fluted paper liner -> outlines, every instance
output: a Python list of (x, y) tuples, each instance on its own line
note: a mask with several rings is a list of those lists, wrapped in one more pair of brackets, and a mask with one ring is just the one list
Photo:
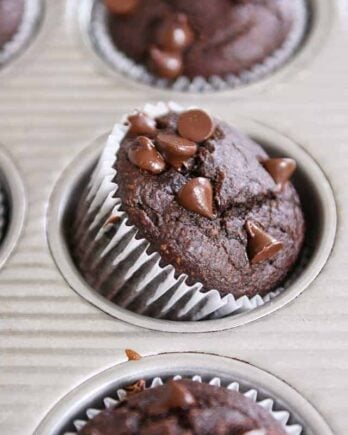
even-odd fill
[[(72, 235), (72, 249), (79, 269), (92, 288), (119, 306), (140, 314), (160, 319), (193, 321), (219, 318), (248, 311), (264, 304), (284, 290), (301, 271), (303, 265), (299, 264), (289, 280), (281, 287), (263, 297), (257, 295), (251, 298), (244, 296), (238, 299), (231, 294), (221, 296), (216, 289), (203, 292), (201, 282), (190, 286), (187, 282), (188, 277), (185, 273), (176, 277), (175, 268), (171, 265), (162, 266), (160, 254), (155, 252), (149, 253), (149, 242), (139, 236), (137, 228), (129, 224), (127, 213), (122, 211), (121, 200), (117, 196), (118, 187), (115, 181), (116, 171), (115, 164), (119, 147), (129, 127), (122, 123), (116, 125), (108, 138), (107, 143), (95, 168), (86, 189), (83, 193), (74, 220)], [(155, 105), (147, 104), (143, 110), (149, 117), (156, 118), (171, 111), (180, 112), (184, 109), (174, 103), (159, 103)], [(107, 223), (113, 215), (113, 224)], [(301, 256), (305, 262), (305, 256)]]
[(308, 21), (308, 7), (307, 0), (291, 0), (293, 8), (293, 24), (288, 36), (282, 46), (261, 62), (255, 65), (251, 68), (238, 74), (230, 74), (223, 76), (213, 76), (206, 78), (198, 76), (192, 79), (184, 76), (181, 76), (173, 81), (158, 77), (150, 72), (143, 64), (137, 63), (116, 47), (111, 38), (106, 24), (108, 12), (102, 1), (97, 0), (94, 5), (92, 15), (90, 30), (92, 40), (95, 47), (100, 54), (112, 67), (128, 77), (146, 84), (162, 88), (169, 88), (177, 91), (208, 92), (234, 88), (254, 82), (263, 78), (270, 74), (290, 59), (303, 40), (306, 33)]
[(23, 17), (22, 18), (21, 23), (17, 31), (13, 36), (0, 50), (0, 66), (6, 63), (19, 53), (28, 43), (30, 39), (35, 31), (38, 24), (41, 13), (42, 7), (42, 0), (25, 0)]
[[(278, 403), (276, 410), (274, 399), (270, 398), (258, 399), (259, 392), (256, 388), (252, 388), (243, 393), (244, 396), (250, 399), (266, 410), (272, 415), (274, 419), (281, 423), (288, 435), (300, 435), (303, 430), (302, 425), (289, 423), (289, 421), (295, 421), (288, 410), (279, 408)], [(123, 389), (118, 389), (114, 397), (108, 396), (103, 399), (105, 409), (98, 409), (92, 408), (86, 409), (84, 413), (87, 417), (83, 420), (74, 420), (73, 424), (77, 431), (79, 431), (91, 420), (104, 410), (117, 407), (127, 396), (127, 392)], [(161, 377), (156, 377), (147, 381), (147, 388), (155, 388), (164, 384), (167, 381), (163, 381)], [(210, 381), (206, 382), (210, 385), (219, 386), (225, 386), (219, 377), (213, 377)], [(226, 385), (227, 390), (239, 391), (240, 387), (238, 382), (233, 382)], [(197, 382), (204, 382), (199, 374), (190, 378)], [(171, 378), (174, 380), (182, 379), (182, 376), (178, 375)], [(65, 435), (76, 435), (76, 432), (65, 432)]]

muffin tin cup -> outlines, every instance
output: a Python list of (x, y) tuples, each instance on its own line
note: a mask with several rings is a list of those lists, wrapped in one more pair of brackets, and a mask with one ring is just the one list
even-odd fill
[(1, 243), (5, 234), (7, 223), (8, 208), (6, 202), (6, 196), (4, 191), (2, 187), (0, 187), (0, 243)]
[[(231, 294), (222, 297), (216, 289), (203, 293), (201, 283), (190, 286), (186, 283), (187, 275), (175, 276), (174, 266), (160, 266), (161, 258), (158, 253), (148, 253), (149, 243), (138, 236), (136, 227), (128, 224), (127, 216), (117, 195), (117, 186), (114, 181), (116, 172), (113, 168), (118, 148), (128, 128), (123, 124), (117, 124), (109, 137), (96, 166), (95, 161), (101, 151), (97, 150), (93, 156), (89, 156), (81, 174), (81, 157), (69, 171), (76, 179), (72, 181), (69, 174), (63, 174), (63, 182), (51, 199), (48, 226), (48, 234), (51, 251), (64, 275), (72, 287), (90, 301), (114, 316), (138, 325), (161, 330), (181, 332), (199, 332), (226, 329), (251, 321), (273, 311), (293, 299), (309, 285), (320, 271), (329, 256), (334, 241), (336, 226), (336, 209), (331, 189), (322, 172), (311, 158), (290, 140), (270, 131), (264, 132), (260, 125), (247, 124), (244, 129), (242, 119), (233, 122), (262, 145), (273, 155), (293, 157), (299, 164), (297, 184), (305, 204), (311, 198), (312, 206), (308, 213), (315, 213), (312, 217), (306, 216), (311, 221), (310, 241), (307, 240), (299, 263), (285, 284), (265, 297), (257, 296), (253, 298), (243, 297), (237, 300)], [(171, 110), (180, 111), (180, 107), (173, 103), (168, 104), (160, 103), (156, 105), (147, 105), (144, 109), (149, 116), (156, 117)], [(79, 272), (73, 263), (70, 251), (73, 244), (80, 257)], [(71, 213), (77, 198), (81, 198), (77, 216), (73, 217)], [(111, 216), (117, 216), (118, 222), (110, 226), (106, 223)], [(71, 238), (74, 242), (66, 242)]]
[(5, 264), (15, 247), (22, 230), (26, 213), (26, 196), (24, 186), (21, 178), (16, 166), (13, 162), (11, 156), (0, 146), (0, 268)]
[[(185, 273), (178, 276), (173, 265), (164, 266), (160, 254), (155, 252), (149, 253), (150, 244), (138, 234), (137, 228), (129, 223), (127, 214), (123, 211), (122, 202), (117, 193), (118, 187), (115, 181), (116, 172), (114, 168), (119, 147), (128, 129), (123, 123), (116, 124), (110, 136), (79, 204), (73, 231), (72, 241), (75, 257), (79, 258), (78, 265), (81, 272), (91, 286), (96, 289), (107, 299), (124, 308), (142, 315), (163, 319), (179, 321), (193, 321), (219, 318), (248, 311), (262, 305), (275, 297), (288, 286), (289, 282), (264, 297), (257, 295), (251, 298), (245, 296), (235, 299), (232, 293), (222, 297), (217, 289), (202, 291), (203, 285), (198, 282), (193, 285), (187, 284), (188, 277)], [(154, 119), (171, 111), (182, 112), (183, 108), (173, 103), (160, 103), (156, 105), (147, 105), (142, 111)], [(295, 271), (300, 274), (305, 263), (304, 258)], [(107, 223), (112, 215), (118, 221), (111, 225)]]
[(307, 0), (292, 0), (294, 11), (294, 20), (292, 29), (283, 45), (269, 56), (262, 62), (239, 74), (231, 74), (224, 76), (212, 76), (208, 78), (200, 77), (190, 78), (182, 76), (173, 81), (158, 77), (151, 73), (144, 65), (136, 63), (114, 45), (107, 28), (106, 20), (108, 12), (100, 0), (85, 0), (81, 5), (82, 10), (81, 17), (87, 17), (87, 34), (93, 47), (97, 53), (111, 68), (136, 81), (155, 87), (183, 92), (187, 91), (200, 93), (233, 89), (258, 81), (268, 76), (287, 62), (299, 48), (305, 37), (309, 21), (309, 6)]
[(28, 44), (38, 29), (41, 18), (44, 5), (43, 4), (43, 0), (25, 0), (24, 16), (18, 30), (10, 41), (7, 42), (0, 50), (0, 67), (2, 67), (19, 54)]
[(297, 392), (291, 387), (274, 376), (247, 363), (238, 360), (208, 354), (190, 353), (170, 353), (143, 358), (139, 361), (134, 361), (121, 364), (105, 371), (88, 380), (59, 401), (56, 405), (48, 414), (36, 430), (34, 435), (69, 435), (76, 434), (76, 430), (80, 430), (87, 422), (105, 409), (117, 406), (119, 402), (123, 400), (126, 394), (124, 387), (142, 379), (146, 380), (147, 388), (153, 388), (171, 379), (190, 378), (198, 382), (204, 382), (217, 386), (223, 386), (240, 392), (270, 412), (276, 420), (280, 421), (289, 435), (297, 435), (301, 434), (314, 435), (322, 434), (333, 435), (331, 430), (318, 412)]

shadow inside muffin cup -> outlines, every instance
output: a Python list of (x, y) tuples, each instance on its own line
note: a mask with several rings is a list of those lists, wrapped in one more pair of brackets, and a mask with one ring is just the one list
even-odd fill
[(304, 248), (297, 265), (287, 279), (281, 291), (262, 299), (260, 304), (221, 318), (195, 321), (175, 320), (159, 318), (149, 312), (145, 315), (140, 314), (135, 302), (125, 308), (108, 300), (86, 282), (74, 262), (71, 249), (71, 228), (77, 204), (93, 170), (106, 140), (107, 134), (100, 138), (78, 156), (62, 176), (51, 198), (48, 217), (48, 239), (52, 254), (60, 270), (72, 288), (93, 304), (115, 317), (140, 326), (152, 329), (176, 332), (201, 332), (227, 329), (246, 323), (264, 316), (285, 305), (296, 297), (311, 284), (323, 267), (329, 256), (334, 242), (336, 227), (336, 209), (332, 190), (325, 176), (315, 161), (299, 146), (290, 139), (265, 126), (239, 118), (230, 123), (235, 126), (263, 146), (270, 155), (294, 158), (298, 164), (298, 169), (293, 180), (302, 202), (307, 226)]
[(4, 149), (0, 147), (0, 267), (2, 267), (8, 259), (17, 244), (19, 237), (21, 233), (25, 217), (26, 209), (26, 197), (24, 187), (19, 173), (11, 158)]

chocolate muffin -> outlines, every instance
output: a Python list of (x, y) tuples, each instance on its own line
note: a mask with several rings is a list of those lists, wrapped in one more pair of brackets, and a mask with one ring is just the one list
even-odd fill
[(207, 78), (213, 76), (238, 75), (265, 60), (284, 44), (292, 28), (293, 22), (293, 0), (197, 0), (193, 1), (177, 0), (104, 0), (109, 11), (108, 26), (114, 45), (136, 62), (147, 66), (157, 75), (170, 80), (182, 75), (192, 78), (199, 76)]
[(79, 431), (79, 435), (154, 435), (158, 434), (185, 435), (193, 434), (198, 435), (214, 434), (219, 435), (235, 434), (240, 435), (286, 435), (285, 431), (281, 424), (275, 420), (271, 414), (260, 406), (240, 393), (223, 388), (186, 380), (180, 381), (171, 381), (162, 386), (128, 396), (126, 400), (114, 409), (104, 411), (88, 423)]
[(187, 111), (180, 114), (172, 112), (154, 120), (141, 112), (129, 117), (130, 128), (120, 146), (115, 166), (116, 171), (117, 195), (120, 199), (131, 224), (137, 228), (141, 236), (150, 242), (150, 249), (160, 253), (163, 264), (173, 264), (177, 274), (187, 274), (189, 284), (202, 283), (205, 290), (216, 289), (223, 295), (230, 293), (236, 297), (263, 295), (280, 285), (294, 265), (300, 253), (305, 233), (305, 225), (299, 197), (293, 185), (288, 181), (297, 166), (295, 161), (285, 158), (270, 158), (261, 146), (226, 123), (212, 118), (204, 111), (197, 109)]
[(23, 18), (24, 12), (24, 0), (0, 0), (0, 49), (8, 42), (10, 41), (17, 32)]

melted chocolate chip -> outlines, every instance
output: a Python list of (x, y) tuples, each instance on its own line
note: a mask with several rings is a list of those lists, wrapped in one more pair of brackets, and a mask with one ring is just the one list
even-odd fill
[(191, 27), (188, 22), (187, 16), (182, 13), (169, 15), (160, 26), (157, 35), (157, 42), (160, 47), (166, 51), (183, 51), (189, 47), (193, 43), (194, 39), (194, 34)]
[(137, 8), (140, 2), (140, 0), (104, 0), (106, 6), (109, 10), (112, 13), (118, 15), (125, 15), (132, 14)]
[(296, 169), (296, 161), (292, 159), (288, 158), (274, 158), (263, 161), (263, 166), (269, 173), (277, 184), (280, 190), (282, 190), (286, 184), (290, 179)]
[(265, 232), (259, 225), (249, 220), (246, 223), (246, 228), (248, 235), (248, 245), (247, 247), (249, 260), (253, 264), (265, 261), (271, 258), (283, 249), (283, 243), (277, 240), (273, 237)]
[(191, 180), (186, 183), (181, 189), (178, 193), (178, 202), (185, 208), (189, 210), (197, 213), (205, 217), (210, 218), (214, 218), (213, 207), (213, 189), (211, 183), (208, 179), (202, 177), (198, 177)]
[(145, 380), (142, 379), (133, 384), (129, 385), (125, 387), (125, 391), (127, 392), (127, 396), (129, 396), (144, 391), (146, 386)]
[(180, 384), (175, 381), (171, 381), (166, 385), (166, 389), (161, 393), (163, 394), (157, 396), (156, 401), (151, 404), (149, 411), (150, 415), (159, 415), (167, 412), (172, 409), (178, 409), (182, 410), (190, 407), (196, 403), (195, 398), (191, 393), (184, 385)]
[(151, 65), (155, 72), (162, 77), (169, 79), (174, 79), (181, 75), (183, 68), (183, 62), (181, 53), (170, 51), (165, 51), (155, 47), (150, 48), (150, 55)]
[(141, 359), (142, 358), (140, 354), (135, 351), (131, 349), (126, 349), (125, 352), (127, 357), (129, 361), (136, 361)]
[(130, 147), (128, 151), (128, 157), (131, 162), (135, 165), (144, 170), (155, 174), (159, 174), (164, 171), (166, 165), (164, 160), (160, 153), (156, 149), (152, 141), (148, 138), (144, 136), (139, 136)]
[(198, 142), (202, 142), (206, 140), (212, 136), (215, 129), (215, 125), (214, 121), (210, 115), (204, 111), (199, 109), (193, 109), (188, 111), (184, 112), (179, 116), (178, 123), (178, 130), (181, 136), (193, 141)]
[(155, 134), (157, 130), (156, 125), (156, 121), (152, 118), (142, 112), (137, 113), (129, 116), (128, 120), (130, 124), (129, 133), (137, 135), (147, 135), (151, 136)]
[(161, 152), (167, 162), (175, 168), (179, 170), (185, 162), (197, 152), (197, 144), (189, 140), (174, 134), (159, 133), (156, 139), (156, 143), (158, 148)]

